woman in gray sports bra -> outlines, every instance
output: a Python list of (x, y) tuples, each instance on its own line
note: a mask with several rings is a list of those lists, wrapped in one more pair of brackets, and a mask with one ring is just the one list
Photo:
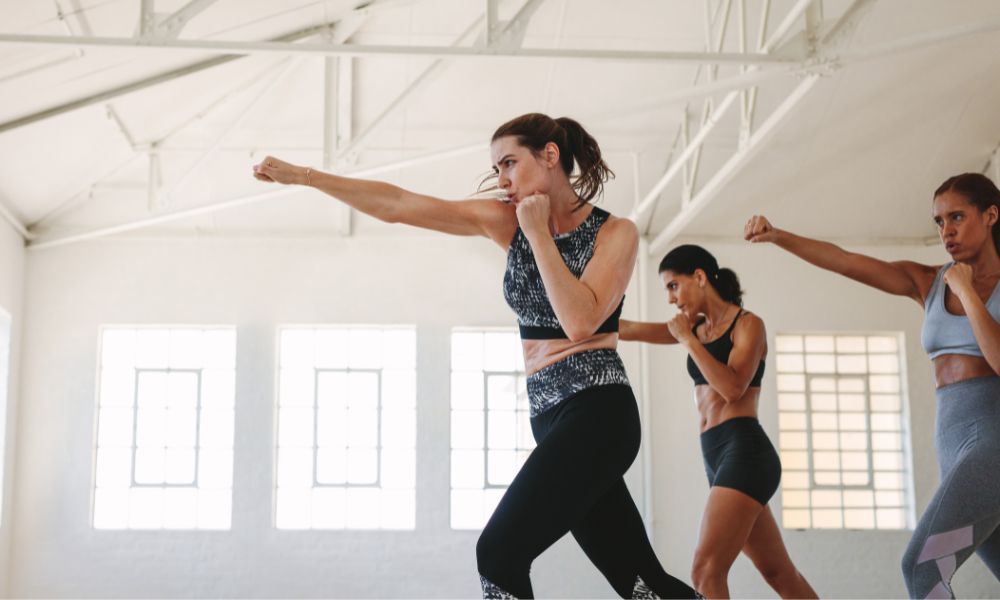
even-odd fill
[(930, 266), (904, 261), (890, 263), (844, 250), (832, 244), (806, 238), (773, 227), (764, 216), (753, 216), (745, 226), (744, 237), (751, 242), (771, 242), (809, 262), (891, 294), (909, 296), (926, 309), (921, 342), (933, 362), (936, 384), (937, 410), (935, 443), (942, 481), (917, 526), (902, 559), (903, 574), (910, 598), (954, 598), (950, 582), (957, 568), (975, 552), (1000, 581), (1000, 482), (996, 475), (1000, 470), (1000, 296), (997, 291), (1000, 280), (1000, 191), (992, 181), (979, 173), (966, 173), (949, 178), (934, 192), (932, 213), (942, 241), (953, 261), (943, 266)]

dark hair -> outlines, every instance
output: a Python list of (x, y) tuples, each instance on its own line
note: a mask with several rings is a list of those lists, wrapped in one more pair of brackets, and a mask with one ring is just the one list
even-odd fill
[[(935, 198), (948, 191), (953, 191), (965, 197), (967, 201), (977, 207), (981, 212), (985, 212), (990, 206), (997, 206), (1000, 211), (1000, 192), (994, 182), (984, 175), (977, 173), (963, 173), (949, 178), (938, 187), (933, 196)], [(995, 223), (992, 228), (992, 235), (995, 247), (1000, 255), (1000, 227)]]
[[(555, 143), (559, 149), (561, 166), (568, 178), (573, 174), (574, 161), (579, 169), (579, 173), (575, 178), (571, 178), (571, 185), (581, 199), (577, 209), (603, 193), (604, 183), (615, 176), (604, 161), (597, 141), (576, 121), (567, 117), (562, 117), (555, 119), (540, 113), (528, 113), (515, 118), (498, 127), (491, 138), (491, 142), (503, 137), (512, 136), (516, 137), (518, 144), (529, 149), (536, 155), (540, 154), (549, 142)], [(489, 175), (486, 180), (493, 179)]]
[(667, 253), (661, 261), (659, 267), (659, 272), (669, 271), (685, 275), (693, 275), (696, 270), (701, 269), (705, 274), (709, 282), (723, 300), (742, 307), (742, 301), (743, 291), (740, 286), (739, 280), (735, 272), (727, 268), (720, 268), (716, 259), (713, 255), (701, 246), (688, 244), (678, 246)]

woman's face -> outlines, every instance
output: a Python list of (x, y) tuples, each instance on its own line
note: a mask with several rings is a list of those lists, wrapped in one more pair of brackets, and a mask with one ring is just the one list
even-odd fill
[(503, 136), (491, 143), (491, 155), (497, 177), (498, 187), (507, 192), (507, 200), (516, 205), (523, 198), (537, 193), (548, 194), (552, 187), (551, 182), (556, 168), (560, 170), (558, 148), (554, 143), (547, 144), (540, 156), (536, 156), (530, 149), (520, 145), (515, 136)]
[(981, 252), (984, 244), (993, 244), (992, 235), (992, 226), (996, 223), (998, 215), (997, 207), (991, 206), (985, 211), (981, 211), (961, 194), (953, 191), (946, 191), (933, 199), (933, 218), (938, 227), (939, 235), (946, 250), (955, 261), (969, 261)]
[(673, 304), (692, 321), (700, 314), (704, 312), (703, 308), (705, 296), (704, 287), (706, 280), (702, 271), (697, 269), (693, 275), (686, 275), (667, 270), (661, 272), (660, 276), (667, 294), (669, 303)]

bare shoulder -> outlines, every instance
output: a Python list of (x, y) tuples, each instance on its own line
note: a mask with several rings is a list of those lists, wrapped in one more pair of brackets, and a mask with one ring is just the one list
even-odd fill
[(475, 213), (485, 235), (506, 250), (514, 236), (518, 226), (518, 222), (516, 214), (516, 207), (512, 204), (494, 200), (463, 200), (462, 202), (468, 210)]
[(742, 314), (739, 318), (733, 332), (739, 336), (746, 336), (748, 340), (757, 337), (762, 337), (766, 339), (766, 331), (763, 319), (755, 313), (744, 309)]
[(938, 272), (943, 265), (932, 266), (912, 261), (897, 261), (892, 264), (906, 273), (911, 278), (915, 285), (921, 301), (925, 300), (929, 293), (931, 287)]
[(637, 244), (639, 236), (638, 229), (634, 222), (626, 218), (610, 215), (598, 233), (598, 237), (608, 239), (614, 238), (615, 240), (625, 244)]

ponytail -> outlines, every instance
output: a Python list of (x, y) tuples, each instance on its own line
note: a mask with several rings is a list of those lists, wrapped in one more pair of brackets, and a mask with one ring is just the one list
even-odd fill
[(659, 272), (669, 271), (685, 275), (693, 275), (696, 270), (702, 270), (710, 284), (724, 301), (743, 307), (743, 294), (738, 277), (734, 271), (728, 268), (720, 268), (716, 259), (713, 255), (701, 246), (686, 244), (677, 247), (667, 253), (661, 261), (659, 267)]
[[(501, 126), (494, 132), (491, 141), (507, 136), (515, 136), (520, 144), (538, 155), (550, 141), (559, 147), (561, 167), (569, 179), (574, 190), (581, 199), (576, 208), (581, 207), (603, 193), (604, 183), (615, 176), (603, 159), (598, 143), (577, 121), (567, 117), (555, 119), (540, 113), (529, 113), (511, 120)], [(576, 177), (572, 176), (575, 164), (580, 169)], [(479, 186), (482, 190), (486, 180), (493, 178), (489, 177)]]

